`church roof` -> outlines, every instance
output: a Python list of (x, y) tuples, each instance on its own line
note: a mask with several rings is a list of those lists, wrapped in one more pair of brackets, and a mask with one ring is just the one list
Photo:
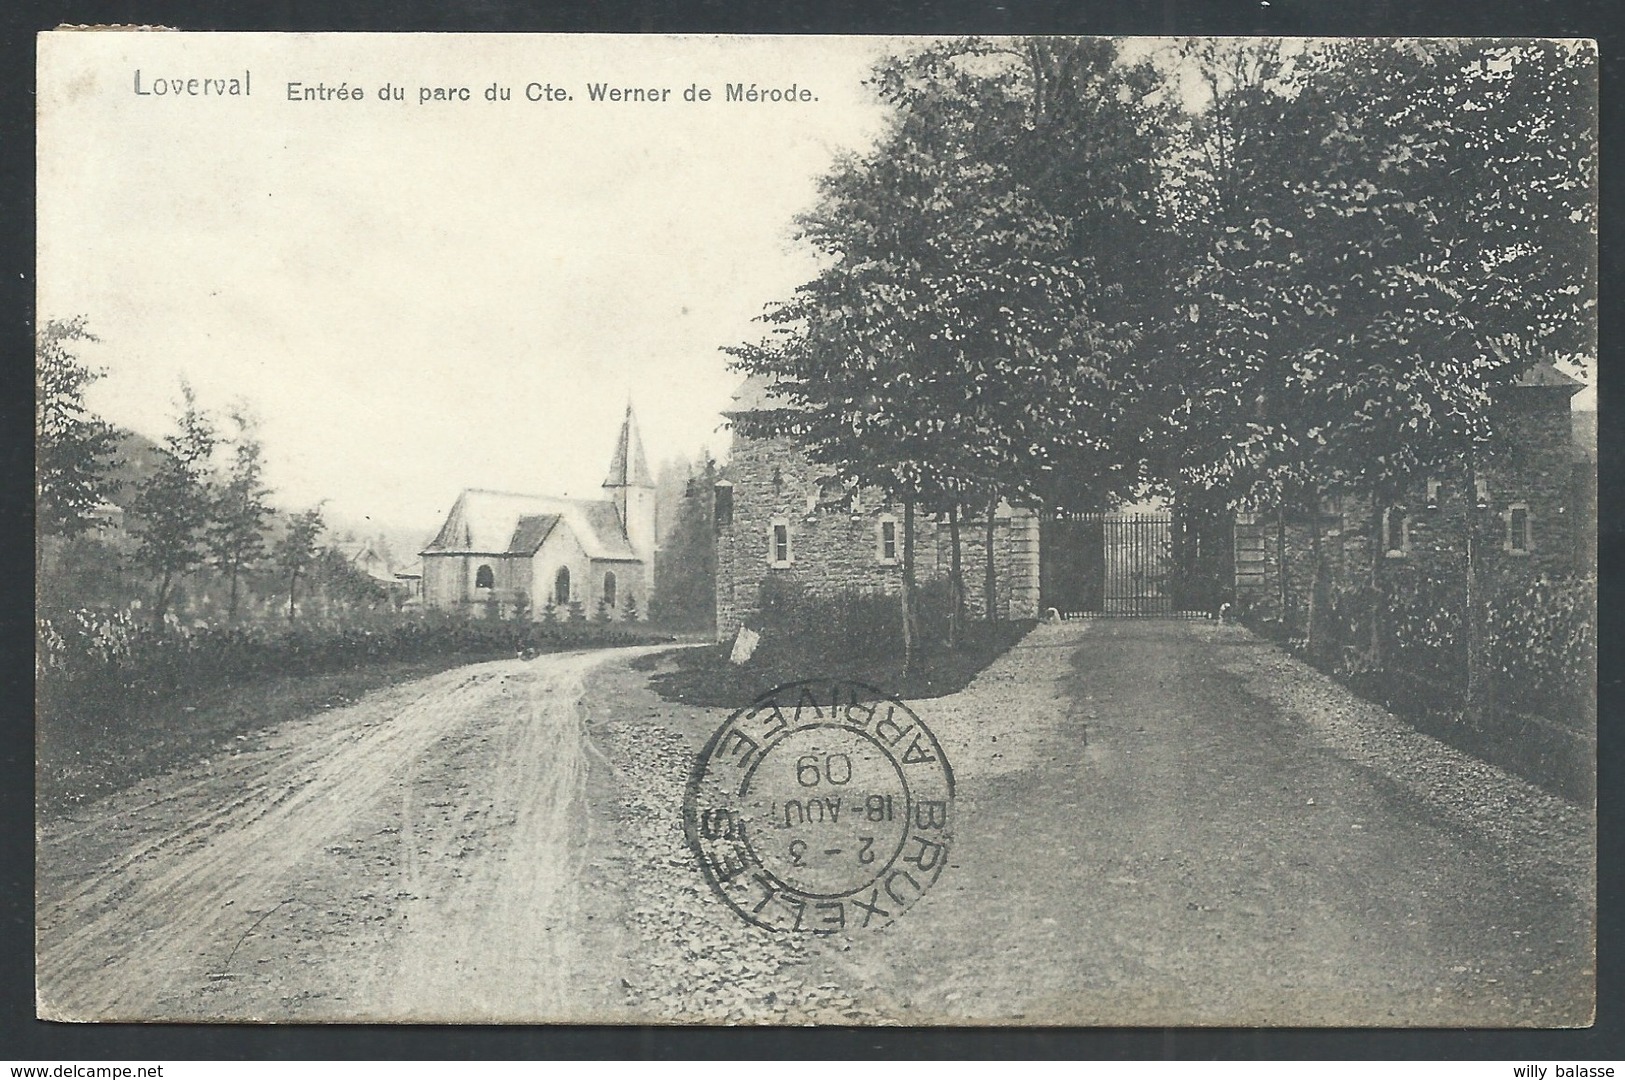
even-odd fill
[(602, 487), (642, 486), (653, 487), (654, 483), (648, 468), (632, 408), (630, 403), (627, 408), (608, 473)]
[(573, 533), (590, 559), (635, 560), (639, 559), (628, 542), (615, 504), (609, 500), (582, 500), (475, 489), (464, 490), (438, 533), (422, 554), (533, 554), (561, 523)]
[(561, 514), (542, 514), (538, 515), (520, 515), (507, 549), (509, 554), (533, 555), (540, 547), (561, 519)]

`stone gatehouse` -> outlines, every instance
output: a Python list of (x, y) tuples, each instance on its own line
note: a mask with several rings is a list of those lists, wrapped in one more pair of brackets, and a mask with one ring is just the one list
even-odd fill
[[(895, 594), (902, 584), (903, 509), (882, 491), (844, 486), (829, 468), (816, 465), (788, 438), (748, 438), (736, 432), (728, 461), (714, 495), (717, 530), (716, 618), (718, 639), (726, 639), (755, 619), (762, 582), (775, 577), (798, 583), (813, 592), (834, 593), (850, 590)], [(1036, 618), (1039, 610), (1039, 517), (1032, 512), (1000, 503), (994, 514), (995, 612), (1007, 619)], [(985, 584), (986, 514), (961, 522), (961, 554), (967, 609), (974, 616), (985, 614), (987, 601)], [(920, 583), (948, 577), (951, 564), (951, 537), (947, 523), (917, 512), (915, 519), (915, 570)], [(771, 394), (766, 380), (752, 376), (735, 394), (729, 417), (770, 406)]]

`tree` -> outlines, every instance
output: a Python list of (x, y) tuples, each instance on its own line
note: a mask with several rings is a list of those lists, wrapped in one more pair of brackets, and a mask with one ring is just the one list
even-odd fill
[(230, 414), (235, 433), (231, 441), (232, 460), (224, 482), (216, 494), (213, 517), (208, 530), (209, 542), (215, 565), (229, 582), (228, 616), (234, 623), (238, 613), (240, 579), (266, 554), (265, 531), (273, 510), (266, 500), (271, 491), (263, 483), (262, 446), (257, 436), (255, 420), (240, 406)]
[(301, 576), (307, 575), (317, 561), (317, 542), (325, 529), (321, 506), (316, 506), (288, 517), (283, 534), (277, 542), (273, 551), (273, 562), (286, 577), (288, 597), (288, 618), (291, 623), (295, 619), (297, 589)]
[[(1095, 490), (1119, 491), (1135, 476), (1137, 455), (1125, 440), (1126, 358), (1134, 334), (1100, 317), (1118, 318), (1123, 306), (1102, 301), (1101, 271), (1079, 239), (1117, 204), (1080, 197), (1064, 207), (1043, 195), (1032, 136), (1065, 82), (1075, 102), (1101, 94), (1125, 110), (1132, 98), (1110, 46), (1059, 53), (1040, 46), (1013, 53), (979, 41), (942, 44), (881, 63), (872, 81), (893, 111), (893, 128), (874, 153), (845, 160), (823, 180), (820, 205), (800, 220), (800, 235), (824, 257), (826, 270), (764, 316), (772, 329), (764, 342), (730, 349), (738, 368), (771, 378), (786, 406), (739, 418), (745, 434), (792, 435), (814, 461), (832, 466), (848, 481), (884, 489), (903, 502), (901, 605), (905, 662), (913, 660), (915, 519), (918, 510), (947, 514), (956, 547), (960, 509), (990, 488), (1034, 500), (1051, 498), (1062, 475), (1088, 475)], [(1101, 126), (1098, 185), (1119, 176), (1107, 163), (1135, 159), (1116, 140), (1135, 125)]]
[[(686, 477), (669, 485), (673, 495), (669, 504), (661, 504), (662, 543), (655, 555), (654, 593), (649, 602), (649, 616), (666, 627), (692, 629), (712, 627), (715, 614), (716, 544), (713, 498), (719, 468), (706, 450), (701, 450), (702, 465), (697, 473), (690, 467), (685, 467)], [(635, 612), (626, 615), (629, 620), (635, 618)], [(628, 601), (635, 599), (629, 588)]]
[(657, 524), (657, 534), (662, 544), (666, 542), (681, 518), (686, 497), (694, 475), (694, 466), (686, 455), (679, 454), (662, 462), (655, 472), (655, 500)]
[(1184, 58), (1206, 77), (1211, 104), (1190, 119), (1179, 207), (1188, 244), (1170, 323), (1182, 329), (1158, 361), (1169, 421), (1158, 434), (1176, 489), (1220, 494), (1230, 506), (1309, 516), (1314, 565), (1307, 630), (1315, 646), (1325, 577), (1317, 516), (1327, 495), (1363, 491), (1380, 504), (1424, 474), (1468, 467), (1493, 434), (1490, 402), (1540, 351), (1582, 360), (1594, 320), (1595, 295), (1589, 284), (1595, 225), (1588, 196), (1596, 184), (1585, 55), (1555, 43), (1351, 42), (1285, 48), (1276, 43), (1204, 43), (1192, 47)]
[(85, 389), (104, 374), (83, 364), (69, 349), (70, 342), (98, 340), (86, 329), (86, 319), (82, 316), (66, 320), (49, 320), (36, 334), (36, 525), (41, 536), (73, 538), (95, 527), (94, 509), (112, 496), (114, 486), (109, 474), (114, 465), (115, 429), (87, 409), (84, 399)]
[(198, 407), (192, 388), (182, 381), (180, 410), (175, 430), (165, 436), (155, 471), (142, 483), (131, 505), (139, 542), (133, 559), (154, 578), (154, 624), (162, 627), (177, 582), (205, 561), (205, 534), (215, 502), (210, 487), (210, 461), (218, 438), (211, 417)]
[[(345, 548), (329, 545), (320, 548), (313, 563), (304, 573), (310, 585), (306, 592), (313, 592), (318, 586), (323, 597), (329, 604), (343, 610), (359, 608), (374, 608), (391, 600), (390, 588), (357, 565)], [(354, 539), (339, 542), (347, 546), (354, 544)]]

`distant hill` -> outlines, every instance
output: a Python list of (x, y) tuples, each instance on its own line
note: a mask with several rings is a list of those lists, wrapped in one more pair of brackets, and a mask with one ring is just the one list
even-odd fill
[[(367, 515), (348, 515), (324, 506), (324, 518), (328, 527), (323, 543), (337, 543), (343, 538), (382, 540), (389, 550), (396, 568), (403, 568), (417, 560), (418, 553), (434, 535), (438, 522), (426, 528), (414, 528), (378, 520)], [(111, 475), (115, 483), (109, 499), (116, 505), (128, 511), (141, 484), (157, 470), (161, 461), (162, 448), (158, 442), (136, 432), (121, 429), (116, 431), (116, 459)], [(284, 505), (273, 492), (272, 503), (282, 512), (292, 511), (304, 508)]]

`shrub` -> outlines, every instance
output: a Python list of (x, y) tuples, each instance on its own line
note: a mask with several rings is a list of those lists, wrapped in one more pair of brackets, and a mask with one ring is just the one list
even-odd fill
[(1417, 674), (1454, 678), (1466, 668), (1466, 639), (1464, 623), (1466, 588), (1464, 579), (1444, 579), (1412, 572), (1393, 581), (1386, 595), (1386, 634), (1391, 663)]
[(1536, 713), (1574, 727), (1588, 726), (1595, 710), (1597, 579), (1590, 578), (1549, 579), (1543, 576), (1532, 582), (1518, 584), (1497, 595), (1490, 607), (1486, 629), (1488, 663), (1496, 678), (1499, 699), (1510, 708)]
[[(763, 581), (759, 595), (757, 620), (767, 643), (793, 641), (804, 651), (827, 657), (901, 654), (901, 603), (897, 594), (848, 590), (826, 593), (814, 592), (793, 578), (774, 576)], [(951, 603), (951, 585), (944, 579), (934, 579), (915, 589), (917, 648), (935, 647), (947, 642), (948, 619)]]
[[(1354, 680), (1383, 700), (1431, 710), (1458, 711), (1466, 704), (1467, 660), (1465, 577), (1431, 578), (1414, 572), (1391, 578), (1384, 591), (1361, 585), (1337, 589), (1331, 594), (1324, 626), (1328, 665), (1333, 673)], [(1481, 654), (1495, 709), (1535, 714), (1572, 726), (1588, 724), (1595, 710), (1596, 632), (1596, 579), (1543, 577), (1484, 584), (1487, 595), (1479, 608), (1483, 639)]]
[(569, 624), (477, 619), (436, 611), (409, 614), (371, 613), (365, 618), (247, 626), (186, 627), (172, 614), (158, 630), (133, 607), (106, 612), (81, 609), (37, 619), (36, 684), (42, 714), (114, 712), (137, 700), (267, 676), (320, 674), (380, 661), (410, 661), (442, 656), (499, 657), (525, 650), (543, 651), (666, 640), (647, 631), (590, 624), (578, 619)]
[(1321, 628), (1326, 638), (1324, 655), (1330, 658), (1334, 673), (1347, 676), (1365, 676), (1377, 671), (1380, 660), (1380, 653), (1373, 638), (1373, 619), (1385, 609), (1385, 600), (1381, 592), (1367, 584), (1353, 586), (1339, 586), (1332, 589), (1328, 598), (1327, 610)]

